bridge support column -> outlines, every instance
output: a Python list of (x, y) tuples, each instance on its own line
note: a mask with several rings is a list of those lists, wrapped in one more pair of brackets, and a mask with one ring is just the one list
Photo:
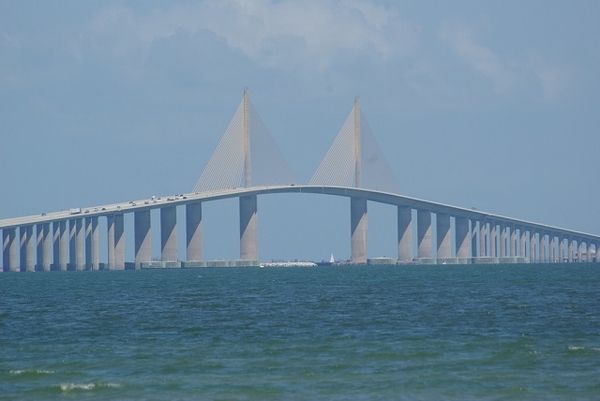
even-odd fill
[(489, 256), (494, 258), (497, 257), (497, 222), (492, 221), (491, 223), (490, 221), (490, 233), (489, 237), (490, 239), (490, 243)]
[(436, 217), (437, 223), (437, 258), (451, 258), (451, 249), (450, 226), (450, 216), (446, 214), (440, 214), (438, 213)]
[(77, 270), (77, 254), (78, 250), (77, 243), (77, 230), (76, 223), (78, 219), (70, 219), (69, 222), (69, 259), (68, 270)]
[(50, 227), (49, 223), (41, 223), (36, 225), (37, 233), (37, 271), (50, 271), (51, 255), (50, 232)]
[(76, 270), (85, 270), (85, 258), (84, 247), (85, 239), (83, 225), (83, 219), (76, 219), (76, 245), (77, 249), (76, 254)]
[(519, 247), (519, 256), (525, 258), (526, 258), (527, 252), (526, 254), (527, 240), (527, 231), (524, 226), (523, 228), (522, 225), (519, 229), (520, 244)]
[(586, 262), (592, 262), (593, 259), (592, 254), (592, 246), (590, 241), (588, 240), (586, 240)]
[(16, 228), (4, 228), (3, 231), (3, 271), (7, 272), (12, 271), (18, 271), (17, 258), (17, 249), (16, 232)]
[(456, 257), (462, 259), (469, 258), (469, 222), (468, 218), (462, 217), (455, 217), (455, 235)]
[(471, 256), (475, 259), (478, 255), (477, 240), (478, 242), (478, 224), (477, 220), (473, 220), (469, 221), (471, 222), (470, 227), (470, 244)]
[(58, 221), (54, 221), (52, 224), (52, 238), (53, 254), (53, 258), (51, 268), (51, 270), (59, 270), (60, 246), (60, 226)]
[(568, 237), (568, 254), (567, 259), (569, 263), (573, 263), (574, 256), (573, 251), (573, 245), (574, 247), (573, 241), (574, 241), (572, 237)]
[(577, 244), (578, 244), (577, 251), (577, 258), (578, 262), (582, 262), (583, 252), (583, 243), (582, 239), (578, 239)]
[(85, 217), (85, 270), (99, 270), (99, 251), (98, 216), (93, 216), (91, 217)]
[(541, 263), (545, 263), (546, 261), (546, 233), (540, 231), (539, 238), (540, 243), (539, 248), (539, 259)]
[(487, 251), (487, 222), (481, 221), (479, 223), (479, 233), (480, 239), (479, 243), (480, 249), (480, 257), (484, 257), (488, 256)]
[(114, 219), (114, 215), (107, 215), (107, 243), (108, 265), (108, 270), (115, 270), (115, 240)]
[(516, 226), (512, 225), (510, 228), (510, 256), (512, 257), (516, 257), (517, 255), (517, 237)]
[(151, 261), (152, 254), (151, 249), (151, 210), (134, 211), (134, 235), (135, 257), (135, 268), (140, 270), (142, 263)]
[(502, 257), (506, 257), (507, 255), (506, 247), (507, 239), (507, 227), (506, 225), (503, 221), (500, 225), (500, 252), (499, 256)]
[(115, 214), (114, 217), (114, 268), (117, 270), (125, 270), (125, 256), (124, 249), (125, 251), (124, 234), (124, 214)]
[(33, 225), (27, 226), (21, 226), (20, 228), (20, 271), (26, 271), (31, 272), (35, 271), (34, 249), (33, 230)]
[(562, 263), (566, 260), (565, 255), (565, 240), (563, 235), (559, 236), (558, 249), (558, 262)]
[(249, 196), (243, 196), (239, 198), (240, 231), (240, 260), (258, 261), (258, 245), (257, 222), (257, 195), (251, 195)]
[(196, 203), (190, 203), (186, 204), (186, 261), (197, 261), (202, 260), (202, 205), (201, 201)]
[(552, 231), (549, 235), (549, 253), (548, 262), (552, 263), (556, 262), (556, 237), (555, 235)]
[(425, 210), (419, 209), (417, 212), (417, 238), (418, 258), (432, 258), (432, 245), (431, 222), (431, 213), (429, 210)]
[(412, 231), (412, 212), (411, 208), (403, 206), (398, 206), (397, 209), (398, 237), (398, 261), (401, 263), (406, 263), (411, 262), (413, 258)]
[(176, 227), (176, 206), (168, 206), (160, 209), (161, 235), (161, 261), (177, 261), (177, 250)]
[(537, 257), (537, 248), (538, 250), (537, 238), (536, 234), (534, 230), (530, 230), (530, 262), (533, 263), (537, 262), (538, 258)]
[(67, 221), (64, 220), (59, 222), (58, 221), (59, 241), (58, 263), (60, 271), (67, 271), (68, 257), (69, 256), (68, 251), (68, 242)]
[(368, 255), (367, 246), (367, 232), (368, 228), (367, 211), (367, 202), (366, 198), (351, 197), (351, 259), (352, 263), (361, 264), (366, 263)]

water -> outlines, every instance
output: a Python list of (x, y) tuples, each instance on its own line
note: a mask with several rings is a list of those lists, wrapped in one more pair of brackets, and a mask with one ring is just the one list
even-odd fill
[(569, 265), (524, 265), (397, 267), (259, 268), (131, 271), (20, 273), (0, 274), (0, 399), (161, 399), (313, 399), (334, 400), (377, 399), (435, 400), (442, 399), (600, 399), (600, 266), (573, 263)]

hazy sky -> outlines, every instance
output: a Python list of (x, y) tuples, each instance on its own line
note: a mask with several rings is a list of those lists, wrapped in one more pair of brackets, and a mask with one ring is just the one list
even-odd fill
[[(600, 1), (289, 1), (49, 1), (0, 1), (0, 219), (191, 191), (240, 102), (244, 87), (248, 87), (255, 107), (299, 177), (308, 182), (350, 112), (356, 94), (360, 96), (363, 111), (403, 190), (406, 195), (597, 234), (600, 233), (598, 174), (600, 145)], [(349, 257), (349, 199), (304, 195), (259, 196), (260, 258), (266, 260), (273, 258), (328, 259), (330, 251), (343, 258)], [(204, 204), (204, 253), (206, 259), (239, 257), (237, 200)], [(369, 203), (369, 256), (396, 256), (395, 208)]]

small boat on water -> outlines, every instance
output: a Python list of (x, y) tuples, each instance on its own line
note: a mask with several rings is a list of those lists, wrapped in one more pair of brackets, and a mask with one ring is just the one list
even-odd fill
[(335, 262), (334, 256), (332, 252), (330, 258), (330, 259), (327, 263), (327, 261), (316, 262), (317, 266), (330, 266), (334, 264)]

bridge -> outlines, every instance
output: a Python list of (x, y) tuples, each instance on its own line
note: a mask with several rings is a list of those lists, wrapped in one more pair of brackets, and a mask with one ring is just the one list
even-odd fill
[[(367, 232), (368, 228), (367, 201), (397, 206), (397, 227), (398, 263), (434, 263), (441, 264), (582, 261), (600, 261), (600, 236), (499, 215), (400, 195), (399, 186), (361, 111), (358, 99), (322, 162), (308, 184), (299, 183), (244, 90), (244, 96), (222, 139), (193, 190), (187, 193), (15, 218), (0, 220), (3, 243), (2, 271), (98, 270), (102, 269), (121, 270), (126, 268), (163, 267), (245, 266), (258, 264), (257, 205), (259, 196), (284, 193), (317, 194), (350, 198), (350, 224), (351, 262), (356, 264), (377, 263), (368, 258)], [(240, 258), (236, 261), (204, 261), (202, 255), (202, 203), (228, 198), (239, 198), (240, 240)], [(160, 215), (160, 261), (152, 261), (151, 212), (158, 208)], [(185, 209), (186, 261), (178, 261), (177, 237), (178, 207)], [(125, 262), (125, 214), (133, 214), (134, 262)], [(99, 218), (106, 219), (107, 261), (100, 263)]]

